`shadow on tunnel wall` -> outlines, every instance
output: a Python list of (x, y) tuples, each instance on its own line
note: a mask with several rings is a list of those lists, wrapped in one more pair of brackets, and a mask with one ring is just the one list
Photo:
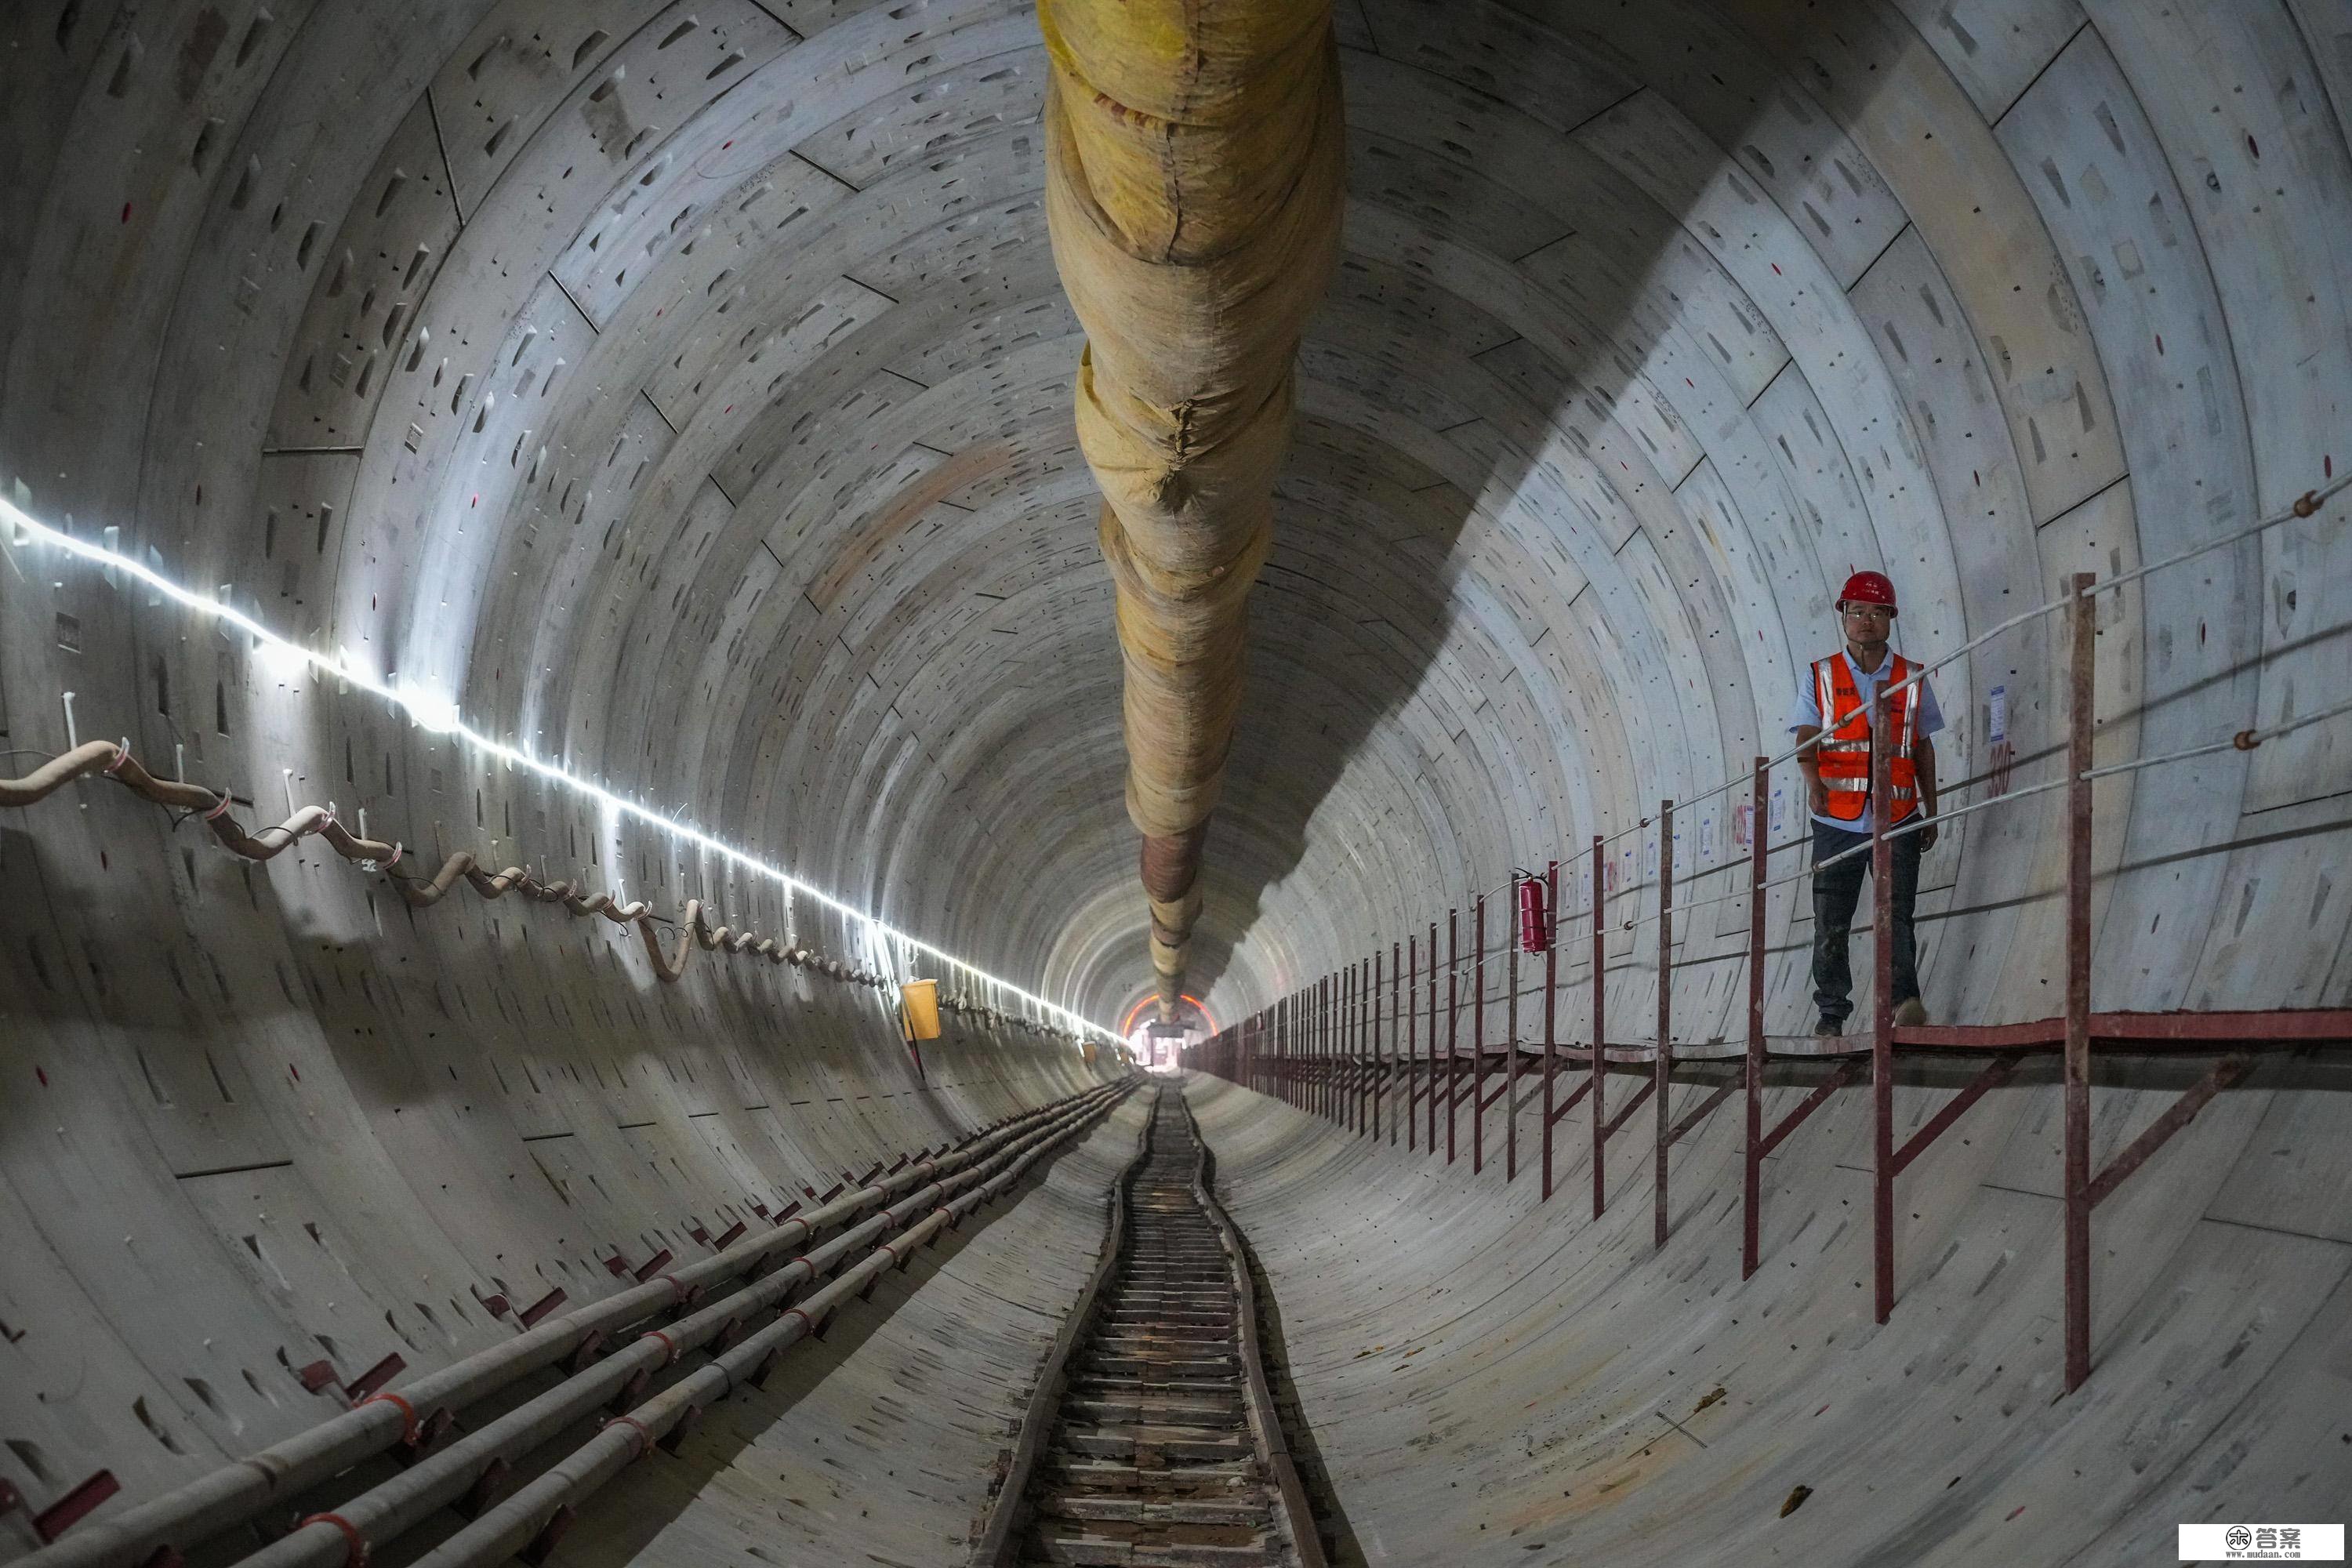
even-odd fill
[[(1656, 445), (1619, 411), (1639, 396), (1659, 340), (1681, 330), (1665, 263), (1691, 242), (1681, 220), (1578, 138), (1660, 94), (1647, 69), (1609, 39), (1525, 18), (1529, 58), (1504, 63), (1478, 40), (1452, 37), (1442, 8), (1340, 0), (1350, 144), (1347, 229), (1339, 269), (1303, 345), (1293, 450), (1276, 491), (1277, 541), (1252, 596), (1250, 659), (1241, 720), (1206, 854), (1205, 913), (1192, 944), (1189, 990), (1206, 998), (1252, 935), (1269, 895), (1302, 868), (1315, 819), (1380, 733), (1425, 692), (1462, 764), (1483, 761), (1475, 740), (1504, 727), (1485, 700), (1439, 668), (1460, 622), (1476, 617), (1505, 660), (1572, 627), (1548, 579), (1496, 581), (1478, 542), (1492, 529), (1517, 532), (1516, 559), (1608, 549), (1612, 531), (1579, 488), (1619, 492), (1654, 485), (1670, 509), (1684, 474), (1626, 468), (1594, 439)], [(1516, 841), (1522, 864), (1565, 853), (1591, 825), (1569, 820), (1570, 771), (1594, 771), (1594, 759), (1560, 755), (1535, 788), (1556, 806), (1548, 822), (1528, 822), (1493, 776), (1456, 776), (1436, 802), (1495, 816), (1473, 839)], [(1377, 932), (1382, 951), (1460, 900), (1467, 945), (1470, 898), (1507, 879), (1509, 864), (1449, 866), (1435, 846), (1437, 873), (1470, 882), (1419, 886), (1406, 931)], [(1397, 726), (1414, 752), (1400, 790), (1426, 790), (1449, 760), (1412, 740), (1428, 725)], [(1635, 671), (1657, 648), (1657, 626), (1612, 625), (1609, 631)], [(1833, 0), (1811, 7), (1808, 36), (1832, 33), (1858, 0)], [(1545, 476), (1564, 504), (1530, 508), (1520, 500), (1537, 469), (1580, 471)], [(1725, 167), (1745, 138), (1720, 122), (1703, 127)], [(1539, 342), (1509, 324), (1532, 308), (1559, 328)], [(1430, 846), (1398, 853), (1400, 883), (1432, 858)], [(1643, 714), (1614, 715), (1627, 751), (1639, 749)], [(1525, 292), (1517, 303), (1493, 298), (1494, 280), (1515, 273)], [(1780, 693), (1759, 693), (1766, 737), (1778, 726)], [(1343, 909), (1326, 917), (1344, 932), (1376, 916)], [(1263, 1003), (1280, 987), (1259, 964)], [(1636, 693), (1594, 692), (1596, 708)], [(1666, 403), (1651, 398), (1653, 416), (1675, 419)], [(1569, 5), (1520, 5), (1557, 16)], [(1651, 25), (1675, 26), (1670, 5)]]

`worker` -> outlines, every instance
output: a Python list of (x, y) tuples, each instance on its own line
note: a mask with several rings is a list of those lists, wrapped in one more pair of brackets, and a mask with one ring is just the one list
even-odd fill
[[(1888, 828), (1936, 816), (1937, 785), (1933, 736), (1944, 724), (1932, 689), (1927, 680), (1890, 695), (1886, 726), (1891, 740), (1887, 802), (1872, 800), (1873, 704), (1878, 689), (1917, 675), (1920, 665), (1892, 651), (1888, 642), (1897, 606), (1893, 584), (1881, 573), (1862, 570), (1849, 577), (1837, 601), (1844, 647), (1810, 666), (1789, 726), (1798, 740), (1812, 826), (1814, 942), (1812, 963), (1817, 1037), (1838, 1037), (1853, 1010), (1848, 935), (1870, 857), (1874, 811), (1884, 809)], [(1936, 844), (1937, 828), (1930, 819), (1892, 841), (1892, 995), (1896, 1026), (1927, 1024), (1917, 973), (1913, 915), (1920, 857)]]

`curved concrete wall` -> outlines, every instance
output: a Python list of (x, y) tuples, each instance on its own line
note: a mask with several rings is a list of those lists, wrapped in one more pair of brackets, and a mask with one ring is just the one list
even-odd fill
[[(583, 0), (43, 0), (7, 8), (0, 193), (0, 479), (33, 510), (235, 597), (284, 632), (458, 701), (470, 721), (702, 824), (1053, 1000), (1109, 1022), (1148, 988), (1120, 791), (1115, 641), (1066, 393), (1077, 338), (1045, 249), (1036, 26), (1023, 4)], [(1776, 742), (1794, 672), (1829, 640), (1828, 596), (1852, 566), (1896, 575), (1906, 649), (1932, 656), (2089, 570), (2124, 568), (2252, 521), (2349, 461), (2352, 19), (2323, 0), (1572, 3), (1340, 4), (1351, 147), (1343, 266), (1303, 351), (1298, 418), (1194, 953), (1195, 990), (1228, 1021), (1549, 854), (1705, 788)], [(417, 1365), (499, 1334), (466, 1289), (596, 1288), (608, 1247), (637, 1258), (714, 1216), (1078, 1085), (1086, 1065), (1023, 1034), (943, 1043), (919, 1085), (873, 992), (715, 962), (657, 994), (625, 934), (465, 896), (413, 918), (355, 870), (314, 852), (241, 868), (94, 784), (0, 821), (3, 1470), (37, 1497), (104, 1463), (141, 1495), (312, 1418), (285, 1373), (324, 1337), (346, 1376), (394, 1348)], [(313, 681), (90, 572), (13, 546), (0, 581), (0, 748), (59, 749), (67, 689), (81, 723), (275, 811), (289, 789), (434, 851), (468, 847), (883, 963), (856, 930)], [(2101, 785), (2099, 1003), (2155, 1008), (2345, 1002), (2347, 721)], [(2317, 709), (2352, 684), (2344, 528), (2332, 513), (2142, 582), (2102, 612), (2102, 753), (2158, 753)], [(2056, 972), (2057, 808), (2045, 798), (1955, 825), (1926, 879), (1927, 998), (1939, 1017), (2043, 1016)], [(2048, 776), (2061, 686), (2044, 622), (1947, 674), (1947, 775), (1986, 773), (1990, 693), (2004, 689), (2019, 784)], [(1683, 932), (1675, 1016), (1694, 1043), (1738, 1030), (1737, 906)], [(1774, 1027), (1800, 1027), (1806, 911), (1774, 906)], [(1625, 936), (1615, 1016), (1647, 1016), (1651, 953)], [(1675, 850), (1696, 870), (1728, 845), (1719, 798)], [(2264, 1110), (2331, 1128), (2325, 1100)]]
[[(1553, 1201), (1542, 1204), (1532, 1171), (1469, 1179), (1466, 1113), (1456, 1165), (1377, 1144), (1215, 1079), (1188, 1083), (1229, 1209), (1252, 1239), (1280, 1309), (1290, 1373), (1349, 1529), (1340, 1562), (1888, 1563), (2121, 1565), (2175, 1561), (2180, 1522), (2335, 1518), (2352, 1491), (2352, 1227), (2346, 1225), (2352, 1106), (2342, 1088), (2275, 1068), (2211, 1107), (2097, 1211), (2093, 1274), (2094, 1373), (2081, 1390), (2063, 1394), (2058, 1089), (2044, 1077), (1993, 1095), (1921, 1159), (1898, 1184), (1897, 1304), (1885, 1326), (1873, 1324), (1869, 1094), (1846, 1090), (1767, 1160), (1759, 1272), (1741, 1280), (1742, 1117), (1732, 1098), (1675, 1145), (1672, 1237), (1654, 1247), (1647, 1112), (1609, 1145), (1608, 1208), (1591, 1219), (1589, 1144), (1570, 1123)], [(2179, 1092), (2178, 1077), (2142, 1069), (2139, 1088), (2102, 1087), (2101, 1162)], [(1901, 1137), (1949, 1096), (1916, 1084), (1897, 1091)], [(1767, 1092), (1767, 1119), (1784, 1115), (1808, 1089), (1788, 1085)], [(1677, 1086), (1677, 1117), (1703, 1099), (1699, 1086)]]

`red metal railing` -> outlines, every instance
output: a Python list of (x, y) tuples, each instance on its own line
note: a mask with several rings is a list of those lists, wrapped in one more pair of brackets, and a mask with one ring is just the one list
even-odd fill
[[(2090, 1227), (2093, 1210), (2219, 1093), (2243, 1079), (2255, 1053), (2352, 1041), (2352, 1009), (2137, 1014), (2092, 1011), (2093, 782), (2100, 777), (2230, 750), (2250, 750), (2276, 736), (2352, 711), (2352, 701), (2181, 752), (2098, 766), (2094, 760), (2096, 595), (2294, 518), (2307, 518), (2352, 480), (2348, 475), (2243, 531), (2104, 580), (2077, 573), (2064, 596), (1993, 626), (1911, 679), (1906, 687), (2039, 616), (2063, 611), (2068, 620), (2068, 721), (2061, 778), (1993, 795), (1938, 816), (1938, 825), (2054, 789), (2065, 791), (2064, 1005), (2059, 1017), (2019, 1024), (1896, 1027), (1893, 1021), (1893, 901), (1888, 895), (1895, 840), (1927, 825), (1920, 816), (1891, 826), (1875, 812), (1866, 853), (1872, 858), (1874, 977), (1867, 1049), (1853, 1055), (1770, 1050), (1766, 1031), (1767, 892), (1822, 868), (1769, 874), (1770, 771), (1799, 752), (1753, 760), (1744, 889), (1694, 902), (1685, 912), (1745, 897), (1748, 906), (1746, 1041), (1739, 1079), (1717, 1086), (1676, 1119), (1671, 1112), (1675, 885), (1740, 868), (1738, 859), (1676, 876), (1673, 801), (1619, 834), (1591, 838), (1590, 924), (1590, 1036), (1580, 1045), (1558, 1037), (1560, 916), (1556, 860), (1544, 872), (1550, 940), (1544, 956), (1540, 1044), (1519, 1038), (1518, 947), (1507, 933), (1505, 1041), (1487, 1045), (1486, 893), (1475, 898), (1469, 973), (1472, 1050), (1461, 1050), (1459, 909), (1447, 911), (1444, 1047), (1439, 1050), (1437, 926), (1428, 925), (1426, 1010), (1415, 1004), (1423, 974), (1421, 938), (1404, 943), (1405, 985), (1399, 998), (1392, 955), (1385, 1022), (1381, 1012), (1379, 956), (1313, 983), (1186, 1052), (1185, 1066), (1223, 1076), (1377, 1138), (1383, 1116), (1434, 1158), (1443, 1099), (1447, 1163), (1455, 1161), (1464, 1079), (1470, 1080), (1470, 1168), (1483, 1173), (1488, 1107), (1503, 1101), (1505, 1182), (1517, 1179), (1522, 1054), (1540, 1049), (1540, 1199), (1554, 1194), (1556, 1123), (1588, 1099), (1593, 1218), (1605, 1211), (1607, 1144), (1647, 1100), (1653, 1101), (1654, 1246), (1668, 1239), (1671, 1150), (1736, 1090), (1745, 1092), (1742, 1278), (1759, 1268), (1763, 1161), (1840, 1089), (1866, 1080), (1873, 1102), (1873, 1306), (1882, 1324), (1895, 1307), (1895, 1179), (2032, 1053), (2059, 1054), (2063, 1067), (2065, 1388), (2077, 1389), (2090, 1372)], [(2100, 1172), (2090, 1170), (2092, 1057), (2100, 1047), (2215, 1055), (2213, 1067)], [(1657, 921), (1655, 1038), (1637, 1045), (1608, 1042), (1608, 905), (1655, 885), (1655, 912), (1620, 921), (1621, 932)], [(1899, 1147), (1895, 1142), (1894, 1072), (1897, 1054), (1984, 1053), (1983, 1067)], [(1762, 1104), (1766, 1064), (1797, 1059), (1832, 1064), (1807, 1096), (1768, 1128)], [(1656, 827), (1655, 874), (1615, 890), (1610, 845)], [(1611, 1111), (1606, 1083), (1609, 1067), (1648, 1069), (1631, 1100)], [(1886, 752), (1873, 752), (1873, 797), (1888, 799)], [(1562, 1064), (1589, 1069), (1565, 1101), (1556, 1096)], [(1875, 693), (1873, 731), (1885, 733), (1885, 709), (1900, 685)], [(1486, 1093), (1490, 1056), (1500, 1060), (1502, 1086)], [(1515, 915), (1523, 872), (1508, 887)], [(1736, 791), (1735, 779), (1697, 798)]]

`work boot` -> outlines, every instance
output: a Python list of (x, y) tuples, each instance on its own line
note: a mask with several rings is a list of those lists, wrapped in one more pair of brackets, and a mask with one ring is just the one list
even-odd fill
[(1841, 1037), (1843, 1033), (1842, 1024), (1838, 1021), (1826, 1017), (1822, 1017), (1817, 1022), (1812, 1032), (1814, 1038), (1834, 1038)]
[(1913, 1027), (1926, 1026), (1930, 1020), (1922, 1000), (1916, 996), (1898, 1003), (1893, 1011), (1892, 1021), (1896, 1027)]

